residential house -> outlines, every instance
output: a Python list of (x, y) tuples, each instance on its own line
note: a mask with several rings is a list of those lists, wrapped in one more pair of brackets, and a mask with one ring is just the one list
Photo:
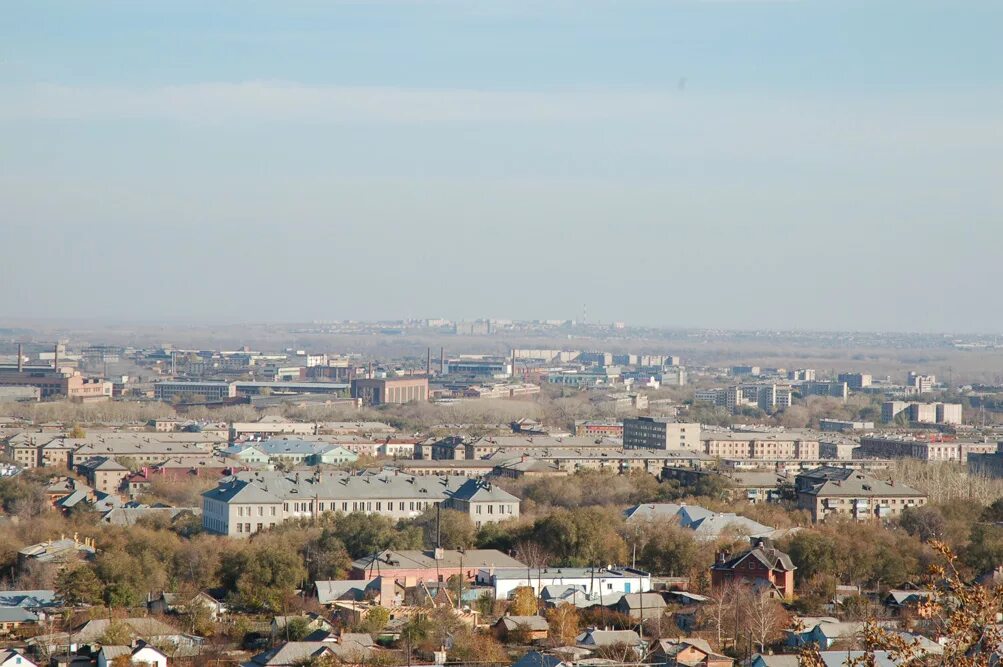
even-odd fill
[(794, 598), (794, 572), (796, 568), (787, 554), (778, 550), (765, 540), (758, 540), (752, 549), (735, 557), (729, 558), (719, 553), (718, 561), (711, 567), (711, 584), (716, 588), (732, 582), (746, 582), (756, 587), (766, 587), (772, 595), (789, 600)]
[(519, 570), (525, 575), (527, 568), (525, 564), (500, 551), (491, 549), (482, 549), (457, 550), (438, 549), (429, 551), (413, 550), (386, 550), (372, 556), (363, 557), (353, 562), (350, 579), (370, 579), (381, 576), (390, 578), (407, 587), (423, 582), (444, 582), (454, 575), (462, 576), (466, 581), (474, 581), (483, 572), (505, 573)]
[(109, 457), (93, 457), (76, 464), (76, 470), (86, 478), (89, 485), (99, 492), (111, 494), (117, 493), (123, 482), (130, 474), (130, 470), (114, 459)]
[(660, 619), (666, 608), (665, 600), (659, 592), (646, 592), (644, 593), (629, 593), (623, 595), (612, 609), (639, 621)]
[(655, 665), (664, 665), (668, 667), (732, 667), (735, 661), (731, 658), (713, 651), (708, 642), (702, 639), (695, 638), (667, 639), (659, 639), (652, 649), (650, 662)]
[(0, 607), (0, 634), (7, 636), (11, 635), (24, 626), (36, 625), (39, 621), (39, 616), (33, 612), (23, 607)]
[(288, 616), (284, 615), (274, 616), (270, 624), (270, 630), (273, 638), (277, 638), (281, 637), (287, 626), (292, 620), (302, 620), (306, 622), (306, 628), (310, 631), (314, 631), (321, 630), (326, 632), (330, 632), (334, 629), (330, 622), (320, 615), (316, 613), (307, 613), (305, 614)]
[(545, 618), (537, 615), (531, 616), (503, 616), (496, 622), (492, 628), (495, 635), (500, 641), (506, 641), (517, 637), (519, 641), (532, 642), (546, 640), (549, 635), (549, 626)]
[(0, 667), (37, 667), (39, 666), (28, 658), (17, 649), (13, 648), (4, 648), (0, 650)]
[(143, 641), (138, 641), (135, 646), (110, 645), (102, 645), (97, 657), (97, 667), (109, 667), (124, 656), (128, 657), (129, 663), (133, 665), (142, 665), (146, 667), (167, 667), (168, 661), (168, 656), (156, 647)]
[(590, 628), (576, 637), (576, 644), (581, 647), (590, 648), (610, 647), (619, 645), (632, 648), (638, 656), (643, 655), (646, 644), (634, 630), (605, 630)]

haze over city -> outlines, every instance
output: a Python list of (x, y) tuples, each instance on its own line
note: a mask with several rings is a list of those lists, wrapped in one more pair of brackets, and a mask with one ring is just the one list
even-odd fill
[(1003, 9), (993, 2), (847, 2), (721, 1), (650, 2), (388, 2), (9, 4), (0, 23), (0, 165), (1, 315), (18, 318), (91, 318), (121, 321), (295, 321), (421, 317), (582, 318), (657, 326), (925, 331), (999, 331), (1003, 321), (994, 304), (1000, 268), (1003, 161), (1003, 46), (997, 36)]

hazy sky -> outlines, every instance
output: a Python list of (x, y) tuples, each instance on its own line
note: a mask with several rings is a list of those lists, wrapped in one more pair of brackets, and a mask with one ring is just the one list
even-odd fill
[(0, 29), (0, 316), (221, 321), (420, 317), (576, 318), (587, 303), (590, 319), (671, 326), (1003, 331), (1003, 38), (1003, 2), (682, 0), (523, 2), (519, 0), (306, 2), (25, 2), (4, 2)]

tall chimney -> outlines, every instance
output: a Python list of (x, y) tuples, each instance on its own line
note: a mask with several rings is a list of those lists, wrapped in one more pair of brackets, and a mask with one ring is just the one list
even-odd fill
[(426, 376), (430, 378), (431, 376), (431, 348), (429, 347), (427, 348), (426, 365)]
[(516, 377), (516, 352), (513, 348), (511, 355), (511, 377), (514, 378)]
[(444, 375), (445, 360), (444, 353), (444, 347), (440, 347), (440, 355), (439, 372), (440, 376)]
[(58, 367), (59, 355), (59, 343), (57, 342), (54, 347), (54, 369), (58, 371), (59, 365)]
[(23, 347), (21, 343), (18, 343), (17, 348), (17, 369), (18, 373), (23, 372)]
[(371, 361), (370, 361), (368, 365), (368, 376), (369, 380), (374, 378), (373, 371), (373, 365)]

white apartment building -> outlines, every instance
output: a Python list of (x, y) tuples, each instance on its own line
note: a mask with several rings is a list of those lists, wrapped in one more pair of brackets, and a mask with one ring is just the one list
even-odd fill
[(467, 513), (476, 526), (519, 517), (519, 499), (493, 484), (460, 476), (411, 476), (392, 469), (376, 473), (352, 474), (344, 472), (315, 473), (243, 472), (225, 479), (217, 487), (203, 493), (203, 527), (210, 532), (236, 537), (246, 537), (289, 519), (317, 517), (326, 512), (379, 514), (396, 520), (416, 517), (430, 507), (438, 505)]

